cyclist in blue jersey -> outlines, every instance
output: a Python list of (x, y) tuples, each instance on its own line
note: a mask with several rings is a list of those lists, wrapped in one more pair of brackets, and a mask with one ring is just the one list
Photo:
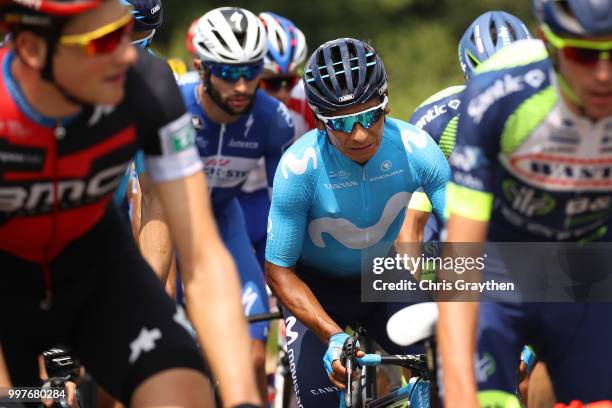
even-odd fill
[(359, 321), (385, 350), (401, 352), (388, 338), (385, 328), (388, 316), (408, 303), (361, 303), (362, 256), (385, 256), (391, 252), (404, 217), (405, 209), (412, 192), (421, 185), (433, 203), (434, 211), (441, 215), (444, 208), (444, 189), (449, 173), (449, 166), (439, 148), (425, 132), (407, 123), (388, 117), (387, 75), (382, 60), (370, 45), (359, 40), (344, 38), (328, 42), (319, 47), (309, 59), (304, 76), (307, 100), (317, 117), (317, 128), (300, 138), (285, 152), (276, 173), (269, 221), (266, 254), (266, 275), (269, 286), (285, 307), (286, 333), (293, 385), (299, 404), (306, 406), (337, 407), (339, 399), (337, 388), (343, 390), (346, 372), (338, 360), (345, 339), (344, 326)]
[[(489, 11), (476, 18), (464, 33), (458, 46), (459, 62), (466, 80), (472, 76), (475, 68), (499, 50), (518, 40), (531, 38), (531, 34), (523, 22), (513, 15), (503, 11)], [(431, 96), (420, 105), (411, 116), (408, 122), (426, 131), (440, 147), (447, 159), (453, 151), (456, 135), (461, 99), (465, 86), (459, 85), (449, 87)], [(439, 240), (439, 234), (442, 222), (434, 216), (430, 217), (431, 209), (431, 204), (421, 192), (416, 192), (411, 198), (401, 239), (405, 242)]]
[[(298, 85), (299, 80), (298, 69), (306, 58), (307, 49), (304, 35), (292, 22), (287, 19), (271, 13), (260, 13), (259, 17), (264, 23), (266, 29), (268, 50), (264, 59), (264, 70), (260, 84), (264, 91), (287, 106), (294, 126), (294, 137), (297, 138), (310, 129), (301, 115), (290, 108), (289, 102), (292, 89)], [(263, 160), (255, 170), (251, 171), (244, 185), (238, 198), (245, 216), (250, 239), (261, 267), (264, 268), (266, 235), (268, 214), (270, 205), (270, 198), (265, 166)]]
[[(282, 154), (283, 147), (289, 144), (293, 136), (292, 122), (285, 106), (257, 88), (263, 68), (263, 60), (267, 50), (265, 29), (258, 17), (249, 11), (241, 8), (224, 7), (210, 11), (197, 21), (193, 43), (196, 54), (194, 65), (198, 70), (200, 78), (179, 81), (182, 95), (196, 130), (196, 142), (207, 175), (214, 214), (220, 233), (238, 268), (242, 284), (242, 300), (246, 315), (265, 313), (268, 309), (268, 300), (263, 274), (255, 256), (249, 239), (243, 214), (237, 196), (250, 171), (256, 167), (260, 159), (264, 158), (269, 187), (271, 188), (274, 172)], [(262, 396), (266, 393), (265, 366), (265, 340), (267, 336), (267, 322), (250, 325), (250, 332), (253, 343), (253, 357), (258, 374)]]
[[(477, 75), (468, 83), (461, 108), (455, 151), (451, 157), (453, 176), (448, 188), (448, 240), (452, 242), (515, 241), (586, 242), (604, 238), (609, 224), (612, 188), (607, 167), (612, 159), (612, 151), (608, 147), (612, 126), (612, 0), (532, 0), (543, 42), (534, 40), (521, 41), (506, 47), (476, 69)], [(546, 362), (558, 402), (611, 400), (612, 394), (612, 370), (610, 348), (612, 341), (612, 303), (458, 303), (440, 303), (439, 340), (444, 376), (445, 404), (450, 407), (478, 407), (477, 389), (481, 389), (480, 402), (486, 406), (510, 404), (516, 387), (517, 355), (524, 343), (532, 344), (539, 358)], [(477, 378), (472, 370), (476, 344), (478, 351), (477, 360), (492, 369), (479, 371)], [(494, 259), (496, 268), (503, 271), (505, 260)]]

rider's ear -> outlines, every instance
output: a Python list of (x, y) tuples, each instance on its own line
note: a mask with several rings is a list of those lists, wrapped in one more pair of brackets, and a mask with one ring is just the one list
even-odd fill
[[(385, 108), (384, 114), (387, 115), (391, 112), (390, 109), (390, 103), (388, 102)], [(384, 94), (383, 99), (386, 96), (388, 99), (388, 89)]]
[(204, 78), (204, 73), (201, 59), (197, 58), (193, 58), (192, 63), (195, 69), (199, 74), (200, 75), (200, 79), (203, 80)]
[(325, 124), (315, 116), (314, 115), (315, 120), (316, 128), (321, 131), (325, 131)]
[(40, 36), (28, 31), (22, 31), (16, 35), (13, 41), (14, 48), (21, 61), (27, 66), (38, 71), (42, 71), (45, 65), (46, 60), (47, 46), (46, 41)]

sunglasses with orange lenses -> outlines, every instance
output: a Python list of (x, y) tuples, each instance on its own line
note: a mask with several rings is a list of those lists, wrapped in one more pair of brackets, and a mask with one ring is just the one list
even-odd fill
[(116, 21), (107, 24), (93, 31), (84, 34), (64, 35), (59, 38), (59, 43), (65, 45), (81, 47), (89, 56), (112, 53), (121, 43), (123, 39), (131, 36), (133, 28), (133, 19), (132, 15), (129, 11)]
[(610, 61), (612, 54), (612, 41), (595, 41), (577, 38), (562, 38), (558, 36), (547, 26), (543, 24), (542, 30), (547, 41), (554, 47), (560, 51), (566, 59), (585, 66), (593, 66), (602, 60)]

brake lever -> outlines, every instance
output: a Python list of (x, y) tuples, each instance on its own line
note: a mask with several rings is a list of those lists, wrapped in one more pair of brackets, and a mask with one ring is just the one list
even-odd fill
[(352, 407), (352, 376), (354, 367), (356, 363), (357, 343), (357, 339), (353, 336), (346, 338), (343, 346), (343, 350), (341, 354), (341, 361), (342, 361), (347, 373), (346, 381), (345, 404), (347, 408)]

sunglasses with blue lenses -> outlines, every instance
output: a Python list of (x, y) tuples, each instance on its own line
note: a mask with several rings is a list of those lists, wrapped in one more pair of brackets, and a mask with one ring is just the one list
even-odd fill
[(247, 81), (251, 81), (261, 74), (263, 70), (263, 61), (261, 62), (252, 64), (234, 65), (207, 62), (207, 66), (210, 70), (211, 74), (227, 82), (237, 82), (242, 77)]
[(354, 126), (358, 123), (364, 128), (367, 129), (371, 127), (383, 116), (388, 103), (388, 99), (386, 95), (382, 103), (366, 110), (352, 114), (329, 117), (317, 114), (317, 117), (324, 122), (327, 127), (334, 131), (338, 131), (348, 133), (352, 132)]

